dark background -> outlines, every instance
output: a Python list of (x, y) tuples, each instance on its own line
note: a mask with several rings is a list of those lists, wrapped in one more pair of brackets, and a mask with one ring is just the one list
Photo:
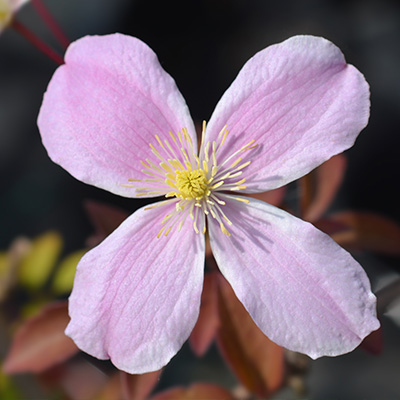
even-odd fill
[[(333, 209), (352, 209), (373, 211), (388, 216), (400, 224), (400, 199), (398, 186), (400, 181), (399, 135), (400, 115), (400, 2), (387, 0), (329, 1), (306, 0), (254, 1), (237, 0), (169, 1), (133, 0), (47, 0), (46, 3), (71, 41), (88, 34), (124, 33), (139, 37), (155, 50), (164, 68), (174, 77), (190, 108), (195, 121), (208, 120), (219, 98), (235, 77), (246, 60), (259, 50), (297, 34), (309, 34), (326, 37), (340, 47), (349, 62), (363, 72), (371, 87), (371, 116), (369, 125), (361, 134), (354, 147), (346, 152), (349, 163), (345, 179)], [(7, 248), (15, 237), (22, 235), (33, 237), (50, 229), (58, 229), (65, 238), (65, 253), (81, 248), (92, 229), (82, 206), (83, 199), (95, 199), (121, 206), (130, 212), (140, 206), (138, 201), (121, 198), (80, 183), (48, 159), (36, 126), (36, 120), (43, 93), (56, 66), (10, 28), (0, 36), (0, 250)], [(400, 399), (400, 332), (390, 319), (383, 320), (385, 348), (381, 356), (373, 356), (358, 350), (351, 354), (333, 359), (325, 358), (313, 363), (307, 379), (309, 393), (307, 399)], [(186, 349), (172, 363), (176, 372), (166, 376), (173, 383), (185, 383), (198, 377), (224, 384), (234, 382), (228, 371), (222, 371), (213, 354), (200, 361), (191, 359)], [(382, 285), (382, 280), (398, 275), (399, 259), (369, 255), (357, 255), (371, 278), (374, 290)], [(28, 3), (18, 15), (18, 19), (59, 50), (57, 43)], [(276, 397), (282, 399), (291, 398), (287, 392)]]

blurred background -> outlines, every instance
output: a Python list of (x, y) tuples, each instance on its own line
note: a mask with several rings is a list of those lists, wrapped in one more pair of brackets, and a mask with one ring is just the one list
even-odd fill
[[(335, 43), (344, 53), (347, 61), (357, 67), (365, 76), (371, 87), (371, 115), (369, 125), (361, 134), (354, 147), (345, 153), (348, 163), (342, 184), (328, 212), (346, 210), (365, 211), (381, 215), (396, 224), (400, 223), (400, 198), (398, 185), (400, 181), (400, 44), (400, 2), (392, 0), (284, 0), (276, 1), (250, 0), (157, 1), (145, 0), (43, 0), (71, 42), (86, 35), (120, 32), (138, 37), (149, 45), (157, 54), (162, 65), (175, 79), (190, 108), (194, 121), (208, 120), (218, 100), (246, 61), (259, 50), (298, 34), (310, 34), (324, 37)], [(142, 204), (138, 201), (121, 198), (81, 183), (49, 160), (35, 125), (43, 94), (57, 65), (42, 54), (13, 29), (8, 29), (0, 35), (0, 251), (6, 251), (18, 236), (32, 239), (50, 230), (57, 231), (63, 238), (62, 255), (84, 248), (94, 229), (83, 206), (88, 199), (104, 202), (121, 208), (130, 213)], [(396, 323), (396, 308), (392, 307), (390, 312), (382, 316), (383, 347), (377, 355), (358, 349), (350, 354), (334, 358), (324, 358), (308, 364), (304, 375), (304, 390), (297, 391), (291, 387), (285, 387), (273, 395), (274, 399), (351, 400), (400, 399), (400, 330)], [(222, 361), (214, 346), (201, 358), (196, 358), (186, 345), (166, 369), (159, 384), (159, 389), (204, 381), (230, 388), (237, 386), (236, 377)], [(353, 253), (369, 274), (375, 292), (397, 279), (400, 270), (399, 255), (370, 251)], [(29, 3), (18, 12), (16, 18), (62, 54), (62, 49)], [(24, 385), (23, 399), (51, 398), (29, 374), (16, 376), (16, 385)], [(8, 326), (2, 326), (1, 331), (0, 355), (2, 360), (6, 356), (12, 337)], [(297, 190), (295, 185), (286, 195), (296, 197)], [(2, 317), (0, 323), (7, 325), (7, 318)]]

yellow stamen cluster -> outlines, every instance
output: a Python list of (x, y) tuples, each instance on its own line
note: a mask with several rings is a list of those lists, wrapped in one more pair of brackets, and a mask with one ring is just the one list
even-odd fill
[[(222, 209), (225, 204), (223, 191), (239, 191), (246, 188), (244, 184), (246, 179), (235, 180), (243, 174), (243, 170), (249, 165), (251, 161), (245, 161), (239, 155), (246, 151), (256, 147), (253, 140), (221, 161), (217, 158), (226, 140), (228, 133), (226, 126), (221, 130), (216, 141), (204, 143), (206, 124), (204, 121), (199, 157), (190, 136), (185, 128), (176, 134), (169, 132), (171, 139), (163, 141), (155, 134), (158, 150), (154, 145), (150, 144), (151, 151), (158, 160), (157, 162), (147, 159), (141, 162), (144, 168), (142, 172), (150, 177), (142, 180), (130, 179), (131, 182), (146, 182), (146, 186), (139, 187), (135, 184), (123, 185), (136, 188), (137, 196), (144, 196), (163, 195), (168, 198), (175, 198), (175, 210), (167, 215), (161, 222), (162, 226), (158, 236), (167, 235), (176, 224), (179, 232), (188, 215), (193, 221), (193, 228), (198, 234), (200, 230), (205, 233), (206, 228), (204, 215), (210, 216), (218, 222), (223, 233), (230, 236), (225, 224), (232, 225)], [(147, 207), (147, 209), (157, 207), (174, 200), (167, 200), (156, 205)], [(232, 196), (230, 198), (240, 201), (249, 202), (243, 199)]]
[(199, 169), (193, 170), (191, 168), (183, 171), (179, 170), (176, 171), (176, 185), (178, 189), (179, 193), (176, 193), (176, 196), (186, 200), (196, 199), (197, 200), (201, 200), (205, 195), (208, 190), (208, 183), (206, 175), (203, 169)]

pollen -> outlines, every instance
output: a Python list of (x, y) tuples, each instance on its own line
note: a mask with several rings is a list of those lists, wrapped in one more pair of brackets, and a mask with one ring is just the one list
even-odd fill
[[(169, 131), (169, 137), (163, 141), (156, 134), (154, 142), (149, 144), (152, 157), (141, 161), (142, 172), (146, 178), (142, 179), (127, 179), (131, 183), (122, 185), (136, 189), (136, 196), (164, 196), (168, 199), (145, 209), (149, 209), (175, 203), (174, 210), (166, 215), (160, 222), (161, 227), (157, 237), (167, 236), (174, 227), (179, 233), (188, 217), (192, 220), (193, 229), (197, 233), (206, 233), (206, 217), (215, 219), (223, 234), (231, 236), (224, 222), (231, 226), (232, 222), (227, 217), (224, 209), (229, 192), (237, 192), (246, 189), (244, 172), (251, 163), (247, 151), (253, 149), (257, 146), (253, 140), (227, 156), (221, 157), (221, 150), (229, 141), (228, 129), (225, 125), (215, 140), (206, 142), (206, 123), (203, 122), (202, 136), (199, 154), (186, 128), (175, 134)], [(231, 195), (230, 199), (246, 203), (246, 200)]]
[(208, 190), (207, 178), (204, 169), (197, 169), (195, 170), (185, 170), (183, 171), (179, 170), (175, 171), (176, 175), (176, 185), (180, 193), (180, 197), (186, 200), (193, 200), (191, 199), (201, 200), (205, 195)]

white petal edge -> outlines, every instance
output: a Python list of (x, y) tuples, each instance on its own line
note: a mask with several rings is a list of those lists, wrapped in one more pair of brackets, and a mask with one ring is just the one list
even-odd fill
[(225, 124), (230, 132), (223, 147), (217, 156), (219, 165), (228, 156), (252, 140), (257, 144), (257, 148), (241, 154), (244, 161), (251, 160), (251, 165), (245, 169), (242, 178), (246, 178), (246, 193), (252, 193), (266, 191), (282, 186), (304, 175), (334, 155), (342, 152), (352, 146), (359, 133), (367, 124), (369, 117), (369, 86), (362, 74), (353, 66), (347, 64), (340, 49), (326, 39), (312, 36), (295, 36), (281, 43), (270, 46), (253, 56), (244, 66), (218, 103), (208, 125), (205, 142), (216, 140), (218, 134)]
[[(129, 179), (143, 179), (150, 177), (143, 172), (142, 162), (154, 156), (149, 144), (157, 145), (156, 134), (163, 140), (171, 140), (169, 131), (176, 133), (186, 127), (196, 149), (197, 143), (196, 132), (187, 106), (173, 79), (161, 66), (155, 53), (144, 43), (136, 38), (120, 34), (113, 34), (101, 36), (86, 36), (72, 43), (67, 50), (64, 64), (57, 69), (48, 86), (38, 117), (38, 124), (43, 143), (51, 159), (81, 181), (126, 197), (136, 197), (134, 188), (123, 186), (129, 183)], [(158, 197), (158, 193), (144, 197)]]
[(116, 367), (129, 373), (139, 374), (157, 370), (165, 366), (181, 347), (190, 334), (198, 318), (203, 279), (204, 259), (204, 235), (195, 233), (189, 217), (183, 226), (181, 232), (173, 231), (167, 236), (155, 237), (161, 228), (161, 221), (175, 206), (175, 202), (171, 200), (170, 204), (150, 209), (140, 208), (99, 245), (84, 256), (78, 266), (73, 289), (69, 302), (69, 310), (71, 321), (66, 330), (66, 334), (72, 338), (80, 349), (100, 359), (110, 359)]
[(376, 299), (371, 291), (369, 281), (364, 271), (351, 255), (339, 246), (327, 235), (321, 232), (309, 223), (302, 221), (280, 209), (258, 200), (252, 199), (246, 204), (233, 200), (231, 196), (225, 196), (224, 211), (233, 224), (229, 229), (231, 236), (223, 235), (217, 223), (209, 217), (209, 227), (211, 247), (219, 268), (234, 290), (236, 294), (261, 330), (272, 340), (278, 344), (291, 350), (307, 354), (314, 359), (323, 356), (335, 356), (352, 351), (372, 331), (378, 329), (379, 323), (376, 317)]

